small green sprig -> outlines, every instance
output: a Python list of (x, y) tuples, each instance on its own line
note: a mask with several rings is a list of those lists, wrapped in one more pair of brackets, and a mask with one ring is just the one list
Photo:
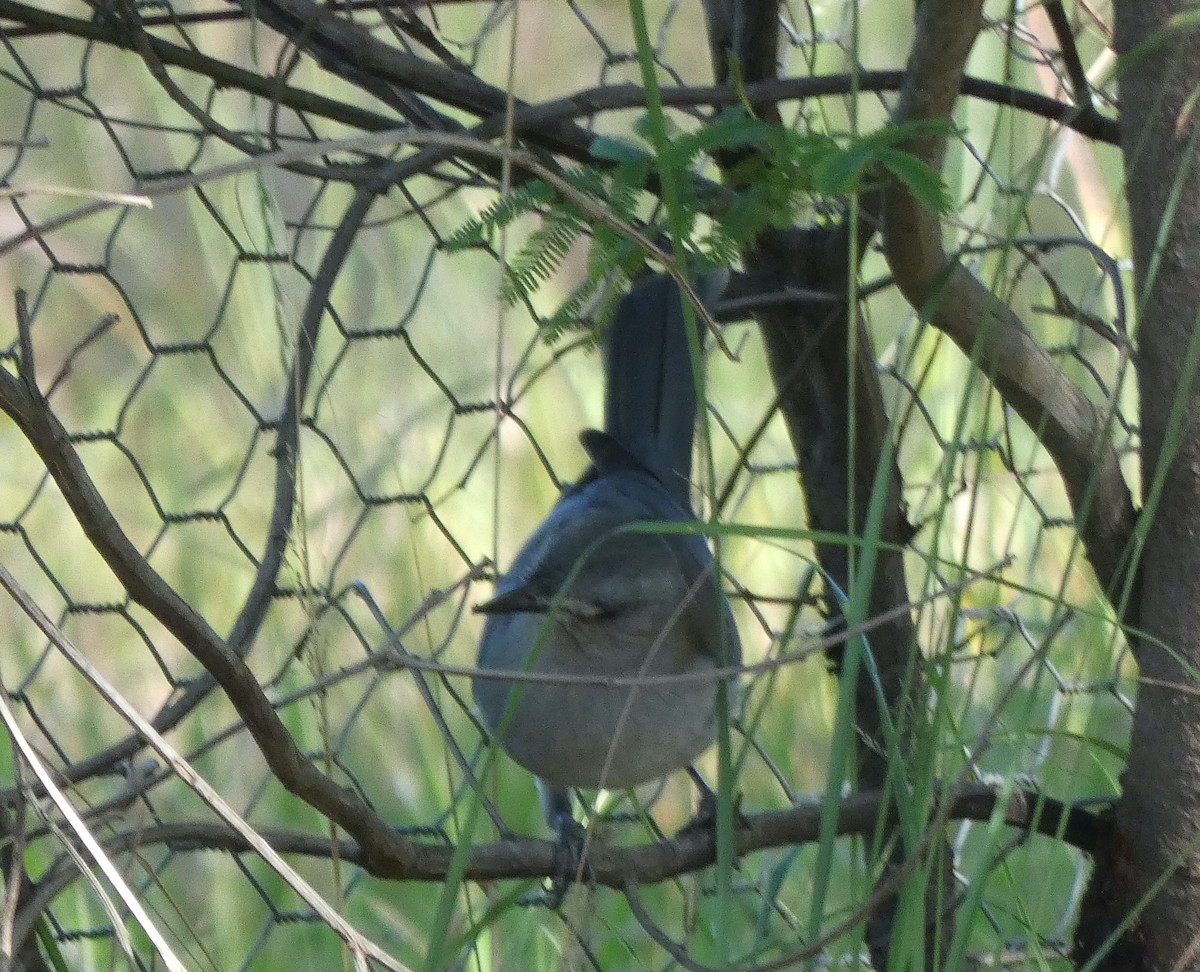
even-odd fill
[[(762, 120), (741, 105), (724, 109), (705, 125), (692, 131), (670, 130), (666, 150), (658, 161), (650, 150), (645, 117), (633, 127), (634, 140), (601, 136), (592, 141), (591, 152), (599, 165), (566, 171), (563, 178), (582, 195), (629, 224), (643, 225), (651, 238), (664, 232), (659, 211), (647, 218), (648, 201), (663, 164), (675, 174), (689, 242), (689, 259), (698, 271), (735, 264), (741, 252), (763, 232), (793, 226), (816, 198), (837, 199), (871, 190), (890, 178), (900, 180), (927, 208), (942, 214), (950, 209), (951, 197), (938, 172), (906, 148), (917, 139), (954, 135), (953, 127), (941, 121), (890, 125), (856, 138), (840, 138), (824, 133), (800, 132)], [(602, 324), (608, 317), (625, 281), (636, 275), (646, 260), (642, 251), (614, 227), (597, 223), (578, 203), (565, 198), (540, 179), (523, 184), (459, 228), (448, 240), (445, 249), (456, 252), (486, 243), (520, 217), (537, 214), (542, 220), (507, 266), (501, 297), (511, 304), (528, 298), (553, 276), (582, 238), (590, 238), (586, 281), (574, 290), (544, 325), (550, 340), (575, 325), (605, 282), (618, 278), (595, 315)], [(713, 158), (723, 163), (723, 184), (704, 178), (701, 172)]]

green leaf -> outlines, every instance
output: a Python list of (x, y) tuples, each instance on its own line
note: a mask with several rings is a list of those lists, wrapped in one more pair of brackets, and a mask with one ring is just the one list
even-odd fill
[(863, 172), (871, 163), (871, 156), (853, 148), (829, 153), (814, 165), (812, 174), (814, 191), (822, 195), (837, 196), (853, 194), (861, 189)]
[[(633, 128), (636, 134), (648, 143), (652, 143), (650, 115), (647, 113), (640, 116), (634, 123)], [(668, 138), (674, 138), (680, 130), (678, 126), (673, 119), (664, 115), (662, 120), (665, 127)]]
[(465, 223), (451, 234), (443, 244), (443, 248), (446, 252), (455, 253), (467, 250), (480, 245), (485, 241), (484, 225), (481, 220), (473, 219)]
[(621, 163), (642, 163), (650, 158), (649, 154), (642, 148), (628, 141), (607, 136), (599, 136), (593, 140), (589, 146), (589, 154), (595, 159)]
[(921, 159), (909, 152), (893, 149), (880, 154), (880, 163), (894, 176), (927, 208), (936, 213), (946, 213), (952, 210), (952, 199), (940, 173)]
[[(937, 173), (905, 148), (915, 138), (945, 136), (955, 130), (943, 121), (889, 125), (848, 141), (820, 132), (800, 132), (759, 119), (741, 105), (724, 109), (706, 125), (688, 132), (672, 125), (657, 157), (628, 138), (599, 136), (589, 148), (595, 161), (617, 164), (607, 169), (587, 167), (565, 171), (562, 176), (576, 191), (652, 237), (666, 235), (664, 212), (645, 220), (645, 196), (650, 180), (669, 177), (674, 190), (673, 235), (683, 234), (688, 258), (708, 268), (735, 264), (746, 245), (768, 228), (787, 228), (812, 204), (813, 196), (841, 197), (860, 192), (888, 175), (901, 181), (923, 204), (940, 213), (950, 209), (950, 196)], [(587, 280), (631, 279), (646, 262), (637, 246), (541, 181), (532, 181), (497, 201), (451, 234), (445, 248), (454, 251), (484, 244), (521, 215), (539, 214), (541, 222), (510, 262), (502, 289), (504, 299), (513, 302), (530, 297), (555, 274), (582, 239), (588, 238)], [(544, 327), (550, 340), (572, 326), (595, 298), (595, 286), (584, 283), (567, 297)], [(699, 176), (698, 167), (713, 155), (739, 160), (725, 172), (725, 190), (715, 189)], [(633, 126), (637, 136), (650, 141), (650, 120), (644, 116)]]

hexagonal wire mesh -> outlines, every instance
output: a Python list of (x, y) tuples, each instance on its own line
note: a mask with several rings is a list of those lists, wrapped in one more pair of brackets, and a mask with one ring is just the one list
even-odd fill
[[(364, 150), (407, 171), (385, 194), (362, 190), (365, 155), (322, 142), (395, 126), (397, 113), (427, 127), (429, 106), (340, 67), (341, 79), (324, 72), (276, 30), (220, 3), (179, 3), (75, 5), (67, 14), (4, 3), (0, 76), (5, 198), (1, 224), (6, 291), (28, 290), (26, 306), (4, 315), (7, 370), (35, 380), (66, 436), (0, 424), (7, 469), (0, 485), (0, 561), (76, 646), (254, 828), (274, 836), (318, 894), (392, 957), (419, 962), (447, 914), (460, 935), (505, 888), (466, 886), (443, 912), (437, 883), (381, 883), (335, 853), (305, 857), (300, 835), (329, 838), (329, 824), (280, 787), (229, 700), (187, 650), (172, 614), (128, 593), (146, 577), (172, 591), (244, 658), (306, 757), (395, 823), (452, 846), (466, 827), (481, 739), (461, 677), (406, 671), (381, 618), (408, 654), (469, 666), (480, 626), (469, 605), (583, 464), (575, 432), (597, 421), (602, 387), (585, 331), (546, 342), (537, 324), (584, 266), (577, 254), (534, 304), (501, 307), (495, 253), (446, 254), (443, 240), (499, 191), (500, 165), (444, 158), (382, 138)], [(952, 601), (931, 597), (915, 613), (934, 671), (947, 777), (975, 758), (977, 775), (1023, 776), (1059, 799), (1114, 792), (1127, 725), (1122, 643), (1093, 590), (1055, 471), (1033, 438), (966, 366), (885, 287), (872, 256), (864, 285), (914, 526), (913, 597), (984, 570)], [(2, 679), (19, 726), (187, 967), (228, 969), (336, 961), (341, 946), (329, 920), (252, 853), (161, 757), (154, 763), (106, 696), (7, 599)], [(1121, 392), (1127, 353), (1119, 269), (1087, 240), (1106, 226), (1105, 159), (1087, 145), (966, 105), (974, 162), (962, 162), (963, 232), (981, 276), (1032, 320), (1065, 369), (1099, 401)], [(723, 555), (750, 661), (781, 657), (820, 631), (812, 549), (803, 537), (796, 463), (771, 398), (757, 332), (737, 324), (725, 329), (735, 359), (710, 351), (711, 447), (726, 520), (793, 530), (771, 537), (727, 536)], [(541, 103), (589, 82), (608, 87), (638, 77), (626, 13), (610, 5), (362, 4), (344, 10), (409, 55), (462, 64), (503, 91), (510, 54), (516, 54), (515, 93)], [(81, 878), (63, 821), (16, 752), (4, 758), (8, 878), (20, 921), (37, 921), (73, 962), (158, 967), (163, 948), (123, 930), (130, 914), (105, 883)], [(980, 953), (1046, 954), (1068, 937), (1084, 859), (1061, 843), (1014, 838), (1002, 851), (965, 823), (953, 843), (964, 884), (987, 884), (971, 944)], [(743, 808), (782, 807), (824, 784), (835, 681), (816, 658), (749, 681), (740, 775)], [(500, 964), (537, 956), (599, 967), (661, 964), (666, 955), (614, 895), (562, 913), (513, 912), (485, 944)], [(747, 954), (765, 958), (793, 946), (810, 893), (811, 852), (785, 848), (746, 859), (736, 885)], [(847, 11), (786, 7), (786, 62), (800, 68), (903, 55), (853, 38)], [(698, 11), (676, 1), (655, 10), (658, 65), (674, 84), (707, 82)], [(704, 875), (644, 893), (672, 939), (703, 941)], [(992, 25), (989, 57), (1013, 57), (1055, 92), (1044, 28), (1032, 19)], [(482, 793), (516, 832), (541, 833), (529, 777), (503, 761)], [(690, 794), (674, 780), (655, 799), (652, 824), (669, 832), (688, 818)], [(74, 495), (51, 475), (52, 457), (75, 454), (98, 492)], [(802, 101), (792, 124), (838, 129), (845, 103)], [(602, 132), (628, 132), (632, 114), (602, 111), (586, 121)], [(1135, 434), (1121, 418), (1117, 446), (1131, 453)], [(860, 858), (849, 848), (835, 864), (851, 875)], [(887, 22), (904, 20), (899, 4), (878, 11)]]

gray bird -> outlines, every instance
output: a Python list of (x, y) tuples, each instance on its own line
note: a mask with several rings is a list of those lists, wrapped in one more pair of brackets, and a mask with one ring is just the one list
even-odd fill
[[(584, 430), (580, 439), (592, 463), (578, 483), (567, 489), (496, 586), (494, 596), (476, 609), (488, 614), (477, 660), (480, 669), (611, 677), (698, 673), (741, 662), (740, 642), (709, 548), (702, 535), (656, 532), (653, 525), (695, 524), (689, 491), (697, 399), (680, 292), (670, 277), (656, 276), (641, 281), (619, 304), (607, 337), (605, 430)], [(473, 682), (474, 697), (485, 722), (507, 754), (541, 780), (548, 822), (564, 842), (579, 834), (570, 809), (569, 788), (627, 788), (651, 781), (690, 765), (716, 738), (716, 679), (633, 687), (512, 682), (476, 677)], [(716, 290), (710, 277), (702, 289)]]

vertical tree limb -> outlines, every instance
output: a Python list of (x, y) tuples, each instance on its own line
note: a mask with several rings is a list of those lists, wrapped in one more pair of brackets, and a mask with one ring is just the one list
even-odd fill
[[(869, 642), (883, 697), (882, 708), (873, 679), (864, 674), (841, 690), (854, 692), (857, 727), (865, 743), (858, 747), (857, 785), (882, 790), (892, 775), (884, 743), (886, 722), (891, 721), (906, 734), (923, 693), (916, 659), (918, 647), (911, 615), (892, 610), (909, 602), (902, 550), (912, 535), (902, 509), (900, 475), (891, 446), (891, 428), (877, 374), (873, 349), (864, 328), (850, 340), (849, 284), (872, 233), (863, 219), (856, 247), (849, 223), (764, 235), (746, 261), (763, 291), (791, 289), (820, 293), (821, 298), (757, 314), (782, 415), (798, 458), (811, 528), (847, 538), (864, 536), (879, 469), (883, 469), (883, 512), (873, 569), (867, 578), (855, 571), (850, 543), (818, 542), (816, 556), (827, 578), (844, 593), (863, 583), (871, 584), (866, 609), (871, 617), (893, 612), (893, 619), (873, 632)], [(704, 0), (717, 82), (729, 81), (736, 63), (738, 81), (749, 84), (777, 77), (779, 11), (776, 3), (765, 0)], [(868, 919), (867, 941), (877, 968), (887, 968), (898, 900), (893, 897)], [(939, 938), (937, 927), (952, 935), (952, 922), (941, 923), (938, 911), (952, 879), (948, 870), (932, 883), (926, 951), (929, 965), (950, 937)], [(778, 109), (773, 104), (753, 106), (761, 115), (779, 121)], [(901, 863), (903, 849), (898, 843), (883, 880)], [(835, 597), (827, 599), (832, 615), (841, 613)], [(842, 655), (832, 657), (840, 676)]]
[(1144, 516), (1148, 523), (1141, 562), (1140, 623), (1146, 635), (1135, 648), (1141, 677), (1123, 793), (1115, 815), (1116, 833), (1099, 855), (1077, 929), (1076, 953), (1079, 960), (1090, 958), (1123, 923), (1128, 923), (1098, 969), (1200, 969), (1200, 858), (1200, 706), (1194, 673), (1200, 662), (1200, 414), (1196, 372), (1200, 351), (1197, 317), (1200, 309), (1200, 172), (1196, 169), (1200, 139), (1194, 114), (1195, 87), (1200, 73), (1200, 34), (1171, 23), (1174, 16), (1196, 9), (1184, 0), (1120, 0), (1115, 4), (1117, 47), (1125, 62), (1120, 78), (1122, 136), (1139, 308), (1138, 374), (1142, 424), (1142, 478), (1146, 492)]

